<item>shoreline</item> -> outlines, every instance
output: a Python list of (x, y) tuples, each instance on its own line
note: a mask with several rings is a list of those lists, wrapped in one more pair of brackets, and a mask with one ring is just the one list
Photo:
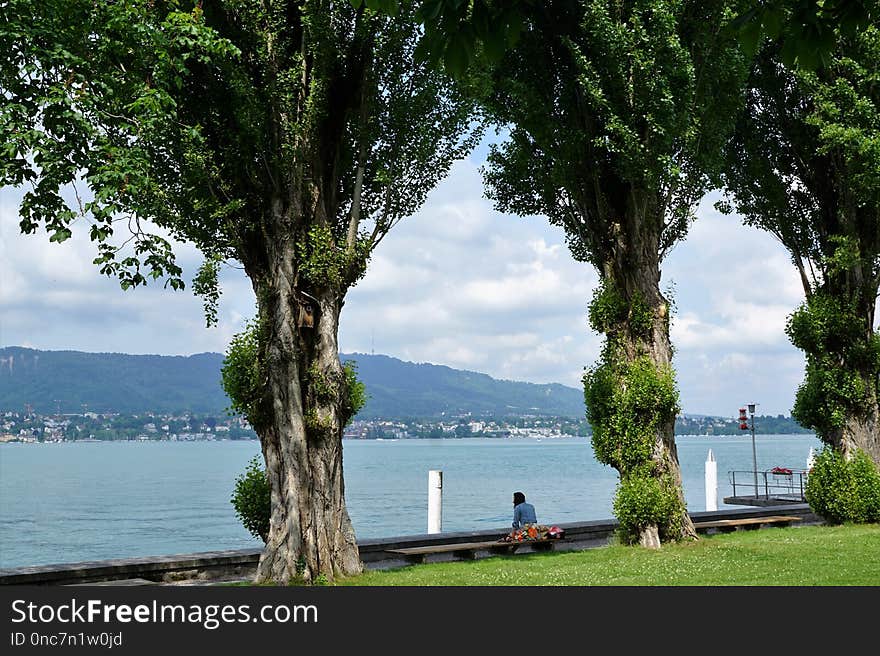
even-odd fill
[[(256, 568), (263, 547), (245, 549), (202, 552), (16, 567), (0, 569), (0, 585), (86, 585), (111, 581), (139, 580), (155, 584), (189, 584), (202, 585), (223, 580), (243, 580)], [(469, 543), (479, 540), (497, 540), (509, 533), (507, 527), (488, 530), (409, 535), (359, 540), (358, 546), (365, 569), (384, 569), (405, 566), (409, 561), (391, 551), (403, 548), (445, 544)], [(710, 521), (767, 517), (783, 514), (802, 517), (799, 525), (824, 524), (823, 520), (812, 512), (808, 504), (786, 504), (766, 507), (754, 507), (689, 513), (695, 521)], [(609, 545), (613, 539), (618, 523), (613, 519), (557, 524), (566, 531), (564, 550), (583, 550)], [(451, 552), (447, 560), (458, 560)]]
[[(103, 440), (86, 438), (78, 440), (42, 440), (0, 439), (0, 446), (12, 444), (40, 445), (51, 444), (73, 444), (84, 443), (89, 444), (102, 443), (136, 443), (140, 444), (153, 443), (193, 443), (226, 442), (259, 443), (259, 439), (254, 438), (246, 439), (231, 439), (227, 438), (211, 439), (176, 440), (168, 439), (115, 439)], [(420, 438), (416, 437), (398, 438), (363, 438), (347, 437), (343, 438), (343, 442), (387, 442), (410, 441), (414, 442), (435, 441), (446, 441), (479, 440), (501, 441), (521, 439), (551, 440), (564, 439), (580, 439), (589, 440), (592, 436), (587, 436), (563, 434), (553, 435), (532, 434), (528, 435), (512, 435), (501, 437), (486, 436), (444, 437)], [(706, 438), (744, 437), (740, 434), (702, 434), (682, 433), (673, 437)], [(815, 437), (815, 433), (810, 432), (798, 433), (766, 433), (756, 432), (756, 437), (799, 437), (810, 436)]]

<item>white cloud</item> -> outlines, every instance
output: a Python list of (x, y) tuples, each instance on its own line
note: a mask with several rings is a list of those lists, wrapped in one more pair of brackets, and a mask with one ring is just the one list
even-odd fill
[[(72, 238), (60, 244), (49, 243), (47, 234), (21, 235), (17, 229), (17, 209), (20, 193), (4, 189), (0, 195), (0, 345), (23, 345), (43, 349), (65, 349), (104, 352), (179, 354), (224, 350), (233, 333), (241, 328), (241, 316), (253, 314), (253, 293), (239, 272), (224, 270), (220, 275), (229, 302), (222, 305), (218, 328), (206, 329), (201, 300), (194, 297), (190, 291), (176, 292), (157, 283), (123, 292), (117, 280), (102, 276), (92, 261), (97, 253), (83, 226), (75, 226)], [(200, 263), (200, 256), (192, 246), (176, 243), (175, 254), (190, 279)]]
[[(590, 267), (570, 259), (561, 233), (539, 218), (523, 219), (498, 214), (484, 198), (476, 165), (465, 160), (456, 164), (447, 180), (434, 190), (422, 211), (401, 223), (381, 244), (363, 281), (349, 295), (341, 319), (340, 340), (342, 350), (385, 353), (406, 359), (480, 370), (496, 377), (578, 385), (584, 356), (577, 345), (597, 342), (586, 333), (585, 308), (597, 277)], [(459, 202), (468, 209), (456, 215), (464, 222), (460, 230), (447, 220), (455, 214), (449, 208)], [(560, 366), (577, 359), (576, 367)]]
[(784, 336), (784, 330), (787, 317), (792, 312), (793, 307), (778, 305), (760, 305), (753, 303), (740, 303), (729, 310), (725, 309), (712, 313), (705, 311), (700, 315), (693, 311), (674, 318), (671, 327), (672, 339), (679, 348), (696, 350), (740, 348), (747, 344), (750, 349), (774, 348), (780, 344), (780, 336)]
[[(457, 163), (418, 214), (403, 221), (380, 243), (365, 277), (348, 295), (341, 319), (340, 347), (343, 352), (382, 353), (405, 359), (480, 371), (499, 378), (537, 382), (558, 382), (579, 387), (584, 367), (595, 363), (603, 342), (588, 326), (585, 312), (598, 278), (591, 266), (571, 259), (562, 231), (539, 217), (520, 218), (499, 214), (484, 197), (477, 162), (470, 159)], [(765, 412), (788, 414), (803, 373), (803, 358), (784, 335), (785, 318), (801, 300), (800, 282), (783, 248), (765, 234), (718, 213), (707, 198), (687, 239), (674, 249), (663, 265), (663, 287), (674, 283), (678, 310), (671, 327), (684, 411), (731, 415), (745, 399), (757, 400)], [(21, 236), (17, 228), (17, 194), (3, 189), (0, 202), (0, 345), (29, 345), (37, 348), (177, 354), (224, 350), (231, 337), (254, 312), (254, 296), (248, 280), (239, 270), (223, 270), (219, 327), (205, 329), (200, 298), (155, 287), (123, 293), (116, 282), (102, 277), (91, 263), (95, 251), (84, 233), (61, 245), (49, 244), (45, 235)], [(179, 249), (188, 277), (194, 273), (200, 258), (190, 246)]]

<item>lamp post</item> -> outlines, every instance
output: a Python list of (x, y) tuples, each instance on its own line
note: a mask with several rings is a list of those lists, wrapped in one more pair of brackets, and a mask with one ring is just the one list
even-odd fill
[(755, 412), (756, 404), (752, 403), (747, 405), (751, 418), (751, 433), (753, 456), (753, 469), (754, 473), (755, 495), (756, 499), (758, 496), (758, 487), (757, 464), (756, 454), (755, 435)]
[(747, 417), (745, 416), (746, 408), (740, 408), (739, 413), (740, 430), (751, 430), (752, 447), (753, 455), (753, 471), (755, 491), (755, 497), (758, 498), (758, 487), (757, 464), (755, 438), (755, 421), (754, 416), (756, 405), (755, 403), (751, 403), (746, 405), (751, 416), (750, 426), (747, 421)]

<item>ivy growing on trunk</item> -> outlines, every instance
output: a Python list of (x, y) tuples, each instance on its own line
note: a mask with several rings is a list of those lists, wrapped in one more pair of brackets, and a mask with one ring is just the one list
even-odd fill
[(583, 379), (588, 420), (593, 428), (592, 443), (597, 460), (618, 470), (622, 474), (612, 510), (618, 519), (620, 536), (625, 543), (640, 542), (643, 526), (656, 526), (661, 542), (681, 538), (686, 510), (672, 475), (673, 463), (655, 459), (655, 445), (657, 437), (680, 411), (678, 394), (671, 366), (656, 364), (646, 353), (634, 359), (628, 359), (623, 344), (615, 335), (615, 327), (627, 321), (635, 333), (647, 338), (653, 327), (653, 313), (637, 295), (629, 306), (621, 302), (621, 297), (606, 283), (597, 288), (589, 313), (591, 327), (609, 335), (599, 362), (586, 372)]

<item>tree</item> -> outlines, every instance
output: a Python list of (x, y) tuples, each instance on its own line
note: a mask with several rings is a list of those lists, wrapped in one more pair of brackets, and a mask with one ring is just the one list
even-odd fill
[(593, 445), (599, 460), (616, 468), (621, 478), (614, 509), (628, 538), (647, 546), (696, 534), (685, 507), (673, 430), (678, 404), (669, 333), (670, 303), (659, 288), (662, 257), (686, 234), (696, 204), (717, 179), (722, 142), (733, 122), (747, 70), (746, 60), (724, 28), (736, 13), (730, 2), (601, 1), (547, 2), (525, 22), (516, 45), (495, 69), (486, 104), (493, 119), (510, 130), (506, 141), (491, 151), (485, 176), (488, 192), (498, 209), (521, 215), (542, 215), (564, 229), (573, 257), (596, 266), (601, 284), (589, 307), (590, 324), (607, 338), (601, 361), (584, 376), (588, 420), (593, 426)]
[[(875, 0), (752, 0), (740, 4), (735, 18), (727, 24), (730, 33), (736, 36), (747, 51), (753, 55), (763, 38), (778, 39), (782, 46), (780, 56), (786, 64), (810, 71), (827, 65), (834, 48), (835, 34), (853, 37), (877, 18), (878, 6)], [(422, 0), (418, 13), (425, 34), (419, 47), (421, 56), (443, 65), (452, 75), (461, 76), (475, 63), (497, 63), (507, 50), (515, 45), (526, 22), (540, 15), (544, 0)], [(398, 0), (350, 0), (354, 6), (365, 5), (391, 14), (398, 10)]]
[[(103, 273), (117, 276), (125, 289), (157, 279), (178, 290), (184, 286), (170, 238), (192, 242), (205, 254), (205, 263), (194, 281), (194, 290), (205, 298), (208, 321), (216, 320), (218, 266), (226, 259), (242, 263), (258, 301), (254, 355), (236, 400), (259, 435), (271, 489), (272, 518), (256, 579), (283, 582), (359, 572), (361, 568), (354, 532), (344, 503), (341, 430), (352, 413), (349, 378), (337, 355), (337, 329), (346, 291), (363, 276), (371, 253), (391, 228), (420, 207), (428, 192), (476, 142), (472, 106), (443, 76), (413, 61), (417, 33), (410, 2), (392, 16), (344, 1), (273, 1), (256, 4), (231, 0), (187, 5), (177, 1), (9, 0), (0, 8), (0, 87), (3, 93), (0, 124), (6, 154), (0, 169), (2, 185), (31, 184), (20, 205), (22, 233), (45, 229), (57, 243), (70, 237), (75, 223), (86, 224), (99, 252), (95, 262)], [(119, 227), (131, 228), (130, 238), (119, 244)], [(66, 189), (88, 188), (91, 198), (74, 191), (65, 199)]]
[(779, 43), (779, 59), (788, 66), (806, 70), (817, 70), (831, 65), (838, 35), (853, 38), (877, 18), (878, 6), (876, 0), (763, 0), (754, 2), (731, 25), (749, 52), (755, 52), (763, 39), (768, 38)]
[(779, 44), (769, 43), (756, 62), (750, 81), (747, 103), (729, 147), (725, 184), (732, 203), (723, 208), (741, 213), (745, 223), (769, 232), (786, 247), (799, 273), (806, 300), (789, 318), (786, 330), (793, 343), (806, 354), (806, 378), (797, 393), (793, 414), (801, 424), (816, 431), (818, 437), (850, 461), (858, 450), (863, 450), (880, 465), (880, 412), (878, 408), (878, 377), (880, 373), (880, 338), (875, 331), (875, 311), (880, 283), (880, 93), (876, 81), (876, 65), (880, 57), (880, 30), (876, 23), (854, 37), (839, 36), (832, 64), (815, 72), (789, 69), (779, 59)]

